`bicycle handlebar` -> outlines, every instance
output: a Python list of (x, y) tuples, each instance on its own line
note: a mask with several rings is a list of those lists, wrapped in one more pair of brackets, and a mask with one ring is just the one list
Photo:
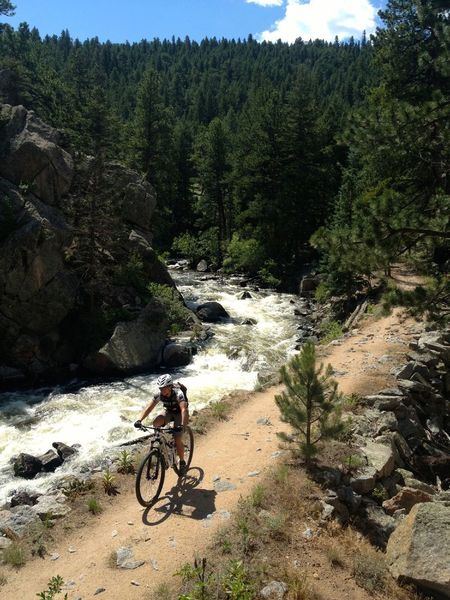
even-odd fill
[(170, 428), (159, 427), (147, 426), (141, 424), (139, 428), (140, 429), (144, 431), (147, 431), (152, 430), (167, 433), (175, 433), (182, 432), (183, 430), (183, 426), (176, 427)]

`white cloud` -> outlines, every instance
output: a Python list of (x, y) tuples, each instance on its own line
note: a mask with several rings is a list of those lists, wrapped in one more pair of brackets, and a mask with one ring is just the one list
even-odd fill
[(282, 6), (284, 1), (285, 0), (246, 0), (247, 3), (253, 3), (262, 6)]
[(306, 2), (299, 0), (287, 0), (286, 12), (283, 18), (275, 23), (271, 30), (263, 31), (259, 36), (259, 40), (275, 41), (280, 40), (291, 43), (300, 37), (304, 40), (315, 39), (334, 40), (336, 34), (340, 40), (354, 35), (358, 40), (365, 29), (368, 34), (374, 32), (376, 25), (375, 21), (377, 10), (369, 0), (310, 0)]

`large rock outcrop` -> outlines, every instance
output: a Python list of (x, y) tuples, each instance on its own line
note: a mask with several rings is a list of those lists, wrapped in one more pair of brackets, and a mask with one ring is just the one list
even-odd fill
[(24, 186), (44, 202), (52, 206), (58, 206), (62, 197), (69, 191), (72, 182), (74, 171), (74, 164), (71, 155), (61, 147), (62, 137), (60, 132), (44, 123), (31, 111), (26, 110), (23, 106), (2, 105), (0, 112), (0, 118), (2, 133), (0, 144), (0, 175), (11, 182)]
[[(117, 163), (106, 163), (100, 178), (99, 197), (106, 198), (114, 216), (107, 238), (108, 246), (96, 248), (105, 261), (100, 284), (96, 282), (95, 297), (103, 320), (96, 323), (85, 319), (92, 306), (92, 289), (87, 289), (79, 238), (79, 221), (74, 220), (74, 210), (85, 216), (85, 201), (89, 196), (95, 162), (92, 157), (80, 157), (76, 163), (66, 147), (63, 134), (43, 122), (23, 106), (0, 105), (0, 382), (34, 381), (73, 373), (77, 365), (91, 366), (95, 373), (135, 371), (157, 365), (167, 329), (166, 309), (152, 302), (146, 307), (148, 296), (142, 295), (130, 279), (122, 282), (116, 274), (127, 265), (131, 257), (140, 257), (143, 280), (174, 287), (174, 282), (152, 247), (152, 222), (157, 198), (152, 186), (137, 173)], [(97, 334), (93, 342), (91, 333)]]
[(400, 524), (391, 536), (388, 543), (386, 557), (389, 568), (393, 576), (400, 581), (409, 581), (423, 588), (437, 592), (444, 598), (450, 598), (450, 507), (442, 502), (430, 502), (414, 506), (409, 514)]

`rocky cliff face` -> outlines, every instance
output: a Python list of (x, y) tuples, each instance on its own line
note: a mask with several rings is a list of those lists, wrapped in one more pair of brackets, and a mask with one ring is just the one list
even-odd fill
[[(117, 224), (121, 232), (121, 243), (104, 251), (109, 262), (104, 285), (104, 297), (100, 298), (99, 310), (120, 314), (124, 304), (128, 309), (126, 325), (111, 317), (108, 323), (109, 332), (99, 332), (96, 348), (79, 334), (87, 328), (96, 329), (96, 323), (85, 319), (88, 309), (82, 268), (67, 257), (74, 254), (75, 229), (66, 208), (84, 200), (92, 170), (92, 159), (85, 158), (77, 162), (65, 148), (63, 134), (43, 123), (33, 112), (21, 106), (0, 105), (0, 382), (20, 380), (34, 381), (67, 374), (82, 363), (96, 372), (124, 372), (155, 366), (160, 348), (164, 345), (166, 321), (164, 309), (157, 300), (147, 303), (131, 285), (113, 281), (112, 274), (133, 255), (138, 256), (148, 281), (174, 286), (172, 279), (151, 246), (151, 226), (156, 200), (153, 188), (136, 173), (118, 164), (106, 164), (102, 178), (102, 190), (96, 192), (108, 197), (118, 217)], [(140, 321), (145, 322), (145, 339), (141, 334)], [(98, 360), (103, 347), (108, 360)], [(117, 234), (113, 229), (108, 234), (112, 239)]]

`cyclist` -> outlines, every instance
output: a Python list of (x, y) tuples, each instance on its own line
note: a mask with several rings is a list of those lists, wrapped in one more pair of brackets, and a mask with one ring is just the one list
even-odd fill
[(156, 384), (160, 390), (154, 396), (152, 400), (142, 413), (140, 418), (134, 424), (135, 428), (140, 428), (143, 421), (155, 407), (155, 406), (161, 402), (166, 412), (157, 416), (153, 422), (153, 427), (161, 427), (173, 421), (175, 427), (180, 428), (180, 431), (174, 433), (176, 447), (179, 458), (179, 470), (181, 475), (186, 474), (186, 463), (184, 459), (184, 447), (182, 437), (183, 431), (189, 420), (188, 403), (183, 391), (179, 387), (174, 385), (172, 377), (167, 373), (158, 377)]

